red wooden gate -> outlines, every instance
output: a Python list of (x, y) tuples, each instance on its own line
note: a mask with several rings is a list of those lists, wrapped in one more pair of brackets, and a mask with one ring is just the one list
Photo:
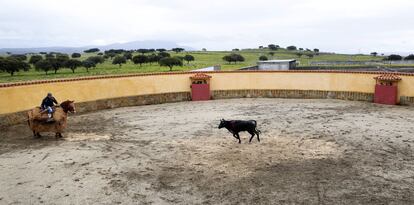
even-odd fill
[(376, 81), (375, 91), (374, 98), (374, 103), (384, 104), (391, 105), (396, 105), (398, 102), (398, 83), (401, 79), (400, 77), (393, 74), (386, 74), (379, 76), (375, 77)]
[(210, 89), (209, 79), (212, 77), (202, 73), (198, 73), (193, 76), (190, 77), (191, 81), (191, 95), (192, 101), (196, 101), (211, 100)]
[(192, 101), (197, 101), (210, 100), (210, 88), (209, 84), (193, 84), (191, 85), (192, 97)]
[(375, 92), (374, 101), (375, 103), (392, 105), (396, 105), (397, 103), (397, 99), (398, 87), (396, 86), (383, 85), (377, 84), (375, 87)]

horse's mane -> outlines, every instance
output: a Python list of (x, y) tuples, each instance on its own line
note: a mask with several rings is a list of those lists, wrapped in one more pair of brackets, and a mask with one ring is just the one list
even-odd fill
[(63, 110), (67, 113), (69, 109), (71, 103), (75, 102), (73, 101), (67, 100), (65, 101), (60, 104), (60, 108), (61, 106)]

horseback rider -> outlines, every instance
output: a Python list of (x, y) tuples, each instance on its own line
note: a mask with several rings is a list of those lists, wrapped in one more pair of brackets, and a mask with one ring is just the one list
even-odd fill
[(58, 104), (57, 100), (53, 97), (52, 93), (48, 93), (46, 97), (44, 98), (40, 107), (41, 107), (41, 113), (48, 112), (48, 121), (51, 121), (52, 119), (52, 115), (54, 111), (52, 107), (56, 104), (56, 105)]

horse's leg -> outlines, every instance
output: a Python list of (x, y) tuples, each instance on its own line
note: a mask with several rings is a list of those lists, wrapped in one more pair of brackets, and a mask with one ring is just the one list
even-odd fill
[(55, 136), (57, 138), (62, 138), (63, 137), (61, 133), (59, 132), (57, 132)]
[(33, 134), (34, 138), (40, 138), (41, 137), (40, 133), (33, 130)]
[(253, 131), (248, 131), (251, 135), (251, 137), (249, 141), (250, 144), (255, 134), (255, 132)]

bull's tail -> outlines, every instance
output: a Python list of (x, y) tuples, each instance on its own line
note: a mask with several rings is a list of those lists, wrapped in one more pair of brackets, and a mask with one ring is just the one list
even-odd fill
[(257, 133), (261, 133), (261, 131), (257, 129), (257, 121), (256, 120), (252, 120), (253, 123), (254, 121), (255, 126), (255, 130)]

